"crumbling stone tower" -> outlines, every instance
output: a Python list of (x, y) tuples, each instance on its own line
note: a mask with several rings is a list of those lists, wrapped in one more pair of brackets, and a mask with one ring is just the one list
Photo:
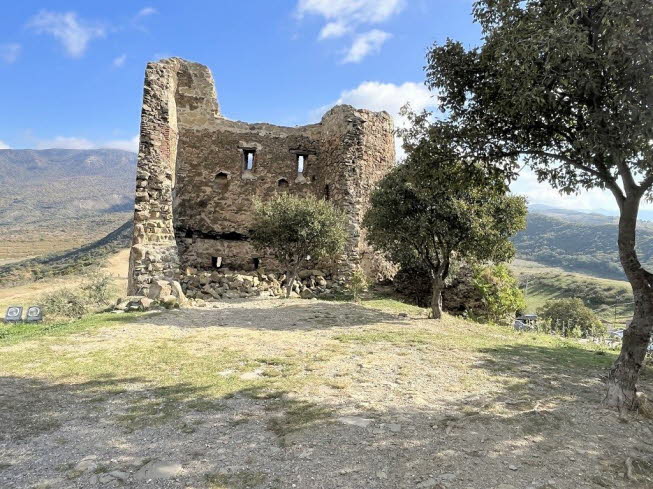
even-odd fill
[(349, 237), (344, 259), (331, 265), (333, 273), (346, 273), (357, 265), (374, 275), (380, 274), (385, 264), (366, 244), (360, 225), (373, 186), (393, 166), (395, 158), (392, 120), (388, 113), (356, 109), (346, 105), (335, 106), (325, 114), (320, 123), (298, 127), (284, 127), (263, 123), (253, 124), (226, 119), (220, 113), (212, 74), (206, 66), (177, 58), (171, 58), (147, 64), (141, 122), (136, 188), (133, 242), (130, 255), (129, 294), (146, 294), (153, 280), (179, 278), (180, 270), (190, 267), (200, 270), (228, 267), (233, 270), (251, 270), (261, 266), (274, 269), (275, 264), (268, 258), (255, 251), (248, 239), (254, 198), (266, 199), (281, 191), (299, 194), (312, 194), (331, 201), (347, 213)]

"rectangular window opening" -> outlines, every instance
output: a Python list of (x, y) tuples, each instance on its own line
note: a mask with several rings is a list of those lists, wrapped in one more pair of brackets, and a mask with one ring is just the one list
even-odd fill
[(217, 269), (221, 267), (222, 265), (222, 257), (211, 257), (211, 263), (212, 267)]
[(297, 173), (301, 175), (304, 171), (304, 169), (306, 157), (305, 155), (300, 154), (298, 155), (297, 156)]
[(243, 150), (244, 158), (245, 170), (249, 171), (253, 171), (255, 156), (255, 150)]

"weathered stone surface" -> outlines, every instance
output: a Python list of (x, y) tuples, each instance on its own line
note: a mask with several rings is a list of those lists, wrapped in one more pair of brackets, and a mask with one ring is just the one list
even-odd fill
[(143, 481), (161, 479), (170, 479), (176, 477), (182, 472), (182, 468), (181, 464), (172, 462), (158, 461), (155, 460), (148, 463), (139, 469), (134, 475), (134, 480), (139, 481)]
[[(360, 225), (372, 187), (394, 164), (393, 119), (385, 112), (377, 113), (344, 105), (334, 107), (325, 114), (320, 123), (298, 127), (282, 127), (264, 123), (252, 124), (229, 120), (220, 115), (213, 79), (208, 67), (176, 58), (171, 58), (147, 65), (141, 120), (139, 159), (137, 173), (133, 244), (130, 259), (129, 293), (157, 299), (170, 294), (159, 282), (180, 280), (182, 268), (189, 275), (200, 275), (200, 285), (211, 283), (210, 271), (220, 269), (282, 271), (274, 260), (254, 250), (248, 239), (254, 198), (266, 199), (278, 192), (315, 195), (330, 200), (347, 214), (349, 236), (344, 257), (312, 265), (305, 278), (313, 277), (314, 283), (304, 284), (294, 292), (300, 294), (304, 288), (325, 287), (329, 276), (342, 278), (359, 266), (374, 278), (388, 273), (388, 265), (368, 248)], [(255, 289), (238, 293), (257, 293), (260, 277), (243, 278)], [(253, 151), (252, 168), (247, 167), (248, 154)], [(198, 288), (196, 284), (187, 282), (185, 291)], [(299, 169), (299, 157), (303, 158), (303, 169)]]

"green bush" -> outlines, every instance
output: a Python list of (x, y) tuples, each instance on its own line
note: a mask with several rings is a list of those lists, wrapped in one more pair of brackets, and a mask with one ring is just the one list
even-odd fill
[(607, 328), (591, 310), (578, 298), (564, 298), (562, 299), (555, 299), (547, 301), (538, 311), (539, 319), (541, 323), (539, 327), (549, 331), (569, 337), (600, 337), (605, 336), (607, 332)]
[(357, 269), (351, 276), (347, 285), (347, 289), (352, 293), (354, 302), (358, 302), (361, 294), (366, 291), (369, 285), (368, 280), (365, 274), (361, 269)]
[(512, 323), (516, 314), (524, 309), (526, 305), (524, 296), (518, 285), (517, 279), (512, 274), (507, 265), (500, 264), (474, 268), (473, 284), (481, 295), (481, 307), (471, 311), (474, 317), (488, 321), (499, 323)]
[(99, 273), (95, 273), (84, 280), (79, 286), (59, 289), (41, 296), (38, 301), (43, 309), (46, 320), (66, 320), (77, 319), (94, 312), (106, 306), (111, 302), (112, 294), (112, 282), (110, 276)]

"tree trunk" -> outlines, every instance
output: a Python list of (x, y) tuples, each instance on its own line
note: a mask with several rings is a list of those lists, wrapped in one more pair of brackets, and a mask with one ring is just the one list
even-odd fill
[(440, 319), (442, 316), (442, 293), (444, 286), (444, 282), (441, 278), (437, 277), (432, 280), (432, 290), (431, 311), (432, 309), (431, 318), (434, 319)]
[(607, 380), (607, 391), (604, 403), (608, 406), (615, 407), (620, 410), (624, 409), (633, 410), (638, 408), (637, 384), (653, 328), (653, 276), (642, 267), (638, 259), (635, 248), (636, 229), (639, 199), (627, 198), (622, 206), (620, 215), (618, 240), (620, 260), (626, 275), (633, 289), (634, 303), (634, 315), (630, 326), (625, 330), (620, 354), (612, 367)]
[(289, 298), (296, 278), (297, 276), (297, 270), (295, 267), (290, 273), (288, 277), (288, 282), (286, 288), (286, 298)]

